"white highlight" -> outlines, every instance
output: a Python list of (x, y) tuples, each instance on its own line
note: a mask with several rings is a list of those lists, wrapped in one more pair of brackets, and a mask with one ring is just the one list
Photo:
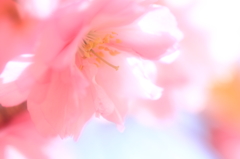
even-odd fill
[(138, 24), (142, 30), (143, 31), (150, 34), (154, 34), (164, 32), (168, 32), (176, 29), (176, 22), (174, 17), (173, 16), (167, 8), (160, 8), (162, 9), (155, 10), (148, 13), (142, 17)]
[(179, 57), (180, 53), (180, 51), (175, 51), (175, 52), (165, 56), (159, 60), (161, 61), (161, 62), (169, 64), (173, 62)]
[(34, 57), (34, 55), (32, 54), (23, 54), (19, 56), (22, 57), (27, 58)]
[(137, 77), (138, 81), (140, 84), (142, 89), (143, 97), (147, 98), (148, 99), (156, 100), (160, 98), (162, 94), (163, 89), (162, 88), (155, 85), (150, 78), (149, 75), (153, 73), (156, 74), (156, 70), (157, 70), (155, 66), (152, 62), (148, 61), (145, 62), (147, 63), (143, 63), (143, 60), (140, 60), (136, 58), (127, 58), (128, 63), (132, 66), (132, 70), (133, 74)]
[(165, 0), (167, 4), (175, 7), (182, 7), (186, 6), (192, 2), (194, 0)]
[(142, 31), (150, 34), (154, 34), (160, 36), (164, 32), (170, 33), (173, 36), (179, 40), (183, 38), (183, 35), (181, 31), (177, 28), (177, 24), (175, 18), (167, 8), (163, 8), (153, 11), (150, 12), (143, 16), (139, 22), (138, 23)]
[(50, 16), (51, 14), (56, 8), (58, 4), (58, 0), (25, 0), (28, 2), (24, 2), (24, 4), (27, 10), (29, 10), (31, 14), (36, 16), (40, 18), (46, 18)]
[(8, 145), (6, 148), (5, 154), (5, 158), (8, 159), (28, 159), (24, 156), (22, 156), (24, 155), (20, 153), (17, 149), (12, 146)]
[(22, 60), (24, 61), (11, 61), (7, 63), (1, 75), (0, 74), (0, 79), (2, 79), (2, 82), (5, 83), (9, 83), (15, 81), (22, 73), (32, 62), (31, 62), (27, 59), (33, 57), (33, 55), (29, 54), (24, 54), (20, 56), (21, 59), (21, 57), (27, 60), (29, 61)]

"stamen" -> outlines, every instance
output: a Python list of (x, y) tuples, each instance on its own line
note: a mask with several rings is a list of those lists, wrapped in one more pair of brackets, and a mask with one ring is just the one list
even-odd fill
[(95, 60), (100, 64), (101, 63), (101, 59), (97, 58)]
[(123, 42), (119, 39), (116, 39), (116, 43), (121, 43)]
[(96, 63), (93, 63), (98, 67), (100, 66)]
[(102, 52), (98, 52), (97, 54), (102, 57), (104, 57), (104, 54)]
[(84, 39), (83, 41), (86, 46), (87, 44), (87, 43)]
[[(82, 46), (78, 47), (77, 55), (78, 53), (79, 58), (85, 59), (92, 58), (93, 58), (94, 55), (96, 58), (92, 59), (96, 61), (94, 64), (98, 67), (100, 66), (101, 62), (103, 62), (116, 70), (120, 69), (119, 68), (119, 66), (116, 66), (108, 62), (104, 59), (104, 55), (107, 51), (110, 55), (114, 56), (121, 53), (117, 52), (119, 51), (113, 50), (110, 46), (110, 48), (106, 45), (104, 44), (108, 44), (110, 42), (120, 43), (123, 42), (119, 39), (116, 39), (115, 36), (119, 35), (115, 32), (112, 32), (103, 36), (98, 37), (98, 36), (94, 31), (90, 31), (83, 40)], [(79, 69), (82, 70), (83, 68), (83, 66), (79, 66)], [(102, 51), (104, 52), (101, 52)]]
[(85, 45), (83, 46), (85, 50), (89, 51), (93, 48), (93, 44), (94, 45), (92, 41), (90, 41)]
[(84, 51), (79, 47), (78, 46), (79, 51), (82, 55), (84, 58), (84, 52), (83, 54)]
[(85, 66), (81, 65), (78, 67), (80, 70), (83, 70), (83, 67)]
[(103, 39), (103, 41), (102, 39), (103, 43), (109, 43), (109, 38), (107, 34)]
[(90, 56), (89, 52), (84, 52), (84, 56), (88, 58), (90, 58)]
[(114, 50), (114, 51), (111, 50), (109, 51), (110, 55), (114, 56), (120, 54), (118, 51)]
[(108, 65), (115, 69), (116, 69), (116, 72), (119, 68), (119, 66), (117, 66), (113, 65), (105, 60), (100, 56), (97, 54), (92, 50), (91, 49), (91, 53), (92, 53), (101, 60)]

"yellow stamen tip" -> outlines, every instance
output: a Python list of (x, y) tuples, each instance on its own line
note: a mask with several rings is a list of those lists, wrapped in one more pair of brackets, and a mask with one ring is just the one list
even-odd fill
[(103, 43), (108, 43), (109, 42), (109, 38), (108, 37), (104, 37), (106, 38), (103, 38)]
[(92, 54), (93, 54), (103, 62), (113, 68), (117, 70), (119, 69), (119, 66), (112, 65), (112, 64), (108, 62), (96, 53), (92, 50), (91, 49)]
[(88, 58), (90, 57), (90, 53), (89, 52), (85, 52), (84, 50), (84, 56)]
[(79, 70), (83, 70), (83, 67), (85, 66), (81, 65), (77, 68), (79, 68)]
[(100, 64), (101, 62), (102, 61), (98, 58), (94, 59)]
[(104, 57), (104, 54), (102, 52), (98, 52), (97, 54), (102, 57)]
[(116, 39), (116, 43), (121, 43), (123, 42), (119, 39)]

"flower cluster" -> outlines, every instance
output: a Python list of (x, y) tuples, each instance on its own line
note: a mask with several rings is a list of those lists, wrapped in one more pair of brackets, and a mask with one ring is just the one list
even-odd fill
[[(25, 7), (27, 1), (14, 2), (9, 0), (4, 0), (0, 14), (0, 20), (7, 26), (0, 29), (4, 33), (0, 40), (0, 66), (5, 67), (0, 76), (0, 103), (4, 106), (13, 106), (26, 101), (31, 117), (39, 131), (46, 135), (59, 135), (63, 137), (69, 136), (78, 137), (83, 126), (93, 115), (104, 118), (117, 124), (119, 128), (123, 129), (123, 120), (132, 101), (140, 99), (153, 100), (160, 98), (162, 89), (154, 83), (154, 77), (158, 72), (155, 64), (164, 56), (177, 51), (177, 44), (181, 37), (174, 18), (167, 8), (156, 4), (155, 0), (77, 0), (57, 1), (48, 11), (46, 16), (37, 16)], [(33, 5), (39, 0), (32, 0)]]

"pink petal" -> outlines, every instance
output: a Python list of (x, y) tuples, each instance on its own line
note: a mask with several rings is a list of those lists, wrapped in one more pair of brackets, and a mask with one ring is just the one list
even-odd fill
[(111, 100), (114, 101), (114, 107), (115, 105), (113, 112), (110, 114), (102, 116), (109, 121), (110, 121), (118, 125), (119, 126), (123, 126), (124, 119), (127, 113), (128, 109), (128, 104), (126, 100), (119, 99), (116, 97), (112, 97), (111, 95)]
[(5, 150), (4, 151), (0, 151), (0, 156), (4, 159), (7, 157), (18, 158), (18, 156), (15, 156), (14, 153), (10, 153), (14, 151), (15, 151), (19, 153), (19, 155), (24, 156), (20, 158), (30, 158), (43, 159), (47, 158), (47, 157), (42, 149), (49, 140), (49, 139), (44, 138), (35, 130), (34, 125), (31, 121), (29, 114), (27, 112), (23, 112), (14, 118), (8, 125), (8, 126), (1, 129), (0, 140), (1, 140), (0, 145), (1, 150)]
[(121, 46), (134, 53), (146, 59), (153, 60), (158, 60), (165, 55), (168, 51), (170, 49), (174, 46), (177, 41), (177, 39), (176, 39), (168, 33), (166, 32), (162, 32), (161, 35), (151, 34), (137, 30), (130, 30), (132, 31), (127, 31), (123, 32), (118, 36), (119, 38), (122, 42), (120, 46)]
[(15, 57), (20, 54), (24, 54), (28, 53), (32, 51), (35, 45), (35, 41), (37, 36), (40, 32), (39, 27), (40, 21), (39, 21), (35, 19), (31, 18), (31, 15), (26, 14), (24, 10), (22, 10), (21, 6), (16, 3), (16, 2), (9, 0), (1, 0), (0, 3), (0, 37), (0, 72), (1, 72), (4, 66), (8, 61), (13, 59)]
[(171, 98), (172, 92), (165, 90), (167, 91), (164, 91), (162, 96), (160, 99), (156, 100), (145, 100), (139, 99), (132, 103), (132, 105), (136, 110), (140, 110), (141, 109), (144, 111), (149, 112), (157, 118), (162, 119), (174, 119), (174, 116), (176, 112), (175, 104)]
[(27, 96), (28, 98), (29, 91), (23, 91), (25, 92), (20, 91), (20, 90), (14, 81), (10, 83), (5, 84), (1, 83), (0, 86), (0, 101), (1, 105), (6, 106), (15, 106), (27, 100)]
[[(94, 103), (95, 110), (96, 112), (96, 116), (99, 117), (100, 115), (106, 119), (119, 125), (122, 125), (123, 123), (123, 118), (126, 114), (127, 109), (127, 105), (125, 104), (121, 105), (122, 101), (121, 100), (117, 101), (118, 99), (115, 100), (115, 98), (113, 92), (108, 92), (108, 94), (104, 88), (102, 88), (102, 85), (99, 85), (96, 80), (96, 76), (101, 69), (98, 69), (95, 65), (87, 63), (86, 64), (84, 67), (86, 69), (82, 70), (90, 82), (91, 80), (90, 91), (85, 95), (89, 96)], [(118, 110), (118, 108), (119, 107), (122, 109)]]
[(50, 65), (51, 65), (52, 68), (61, 70), (61, 69), (70, 65), (74, 62), (75, 57), (79, 47), (83, 41), (83, 37), (85, 36), (86, 32), (86, 31), (90, 30), (88, 28), (84, 28), (76, 35), (75, 39), (73, 39), (70, 43), (65, 45), (63, 49), (57, 54), (56, 54), (54, 59), (53, 60)]
[(143, 97), (144, 90), (141, 89), (141, 83), (139, 83), (138, 78), (132, 73), (132, 69), (126, 59), (128, 55), (124, 53), (122, 53), (118, 55), (113, 57), (105, 57), (106, 60), (111, 63), (117, 66), (120, 66), (118, 70), (117, 71), (109, 66), (107, 65), (102, 65), (98, 70), (98, 72), (96, 76), (96, 81), (102, 88), (105, 92), (109, 99), (113, 102), (114, 106), (114, 111), (111, 113), (102, 117), (106, 118), (108, 120), (113, 122), (119, 125), (123, 125), (123, 120), (128, 110), (128, 105), (129, 99), (133, 99), (139, 97)]
[(139, 55), (144, 58), (152, 60), (158, 60), (166, 54), (174, 52), (176, 49), (176, 44), (182, 37), (181, 32), (177, 29), (177, 25), (175, 20), (171, 13), (167, 9), (163, 7), (152, 8), (152, 11), (150, 11), (132, 24), (123, 28), (116, 28), (115, 31), (119, 34), (118, 37), (123, 43), (117, 45), (113, 44), (116, 47), (120, 49), (135, 53), (135, 54)]
[(139, 87), (136, 76), (134, 76), (132, 72), (131, 67), (127, 61), (126, 59), (131, 56), (124, 52), (120, 54), (115, 56), (106, 56), (105, 59), (106, 60), (110, 63), (116, 66), (119, 66), (119, 69), (117, 71), (111, 67), (105, 64), (102, 65), (100, 69), (98, 69), (98, 72), (96, 76), (96, 82), (106, 91), (108, 95), (112, 98), (112, 95), (122, 99), (129, 98), (133, 98), (139, 95)]
[(55, 24), (53, 19), (53, 22), (50, 23), (52, 24), (47, 23), (46, 26), (47, 24), (46, 28), (44, 28), (41, 38), (39, 41), (39, 45), (37, 46), (35, 56), (36, 54), (36, 60), (40, 61), (42, 63), (49, 65), (52, 61), (55, 56), (64, 49), (64, 47), (70, 42), (63, 39), (62, 38), (60, 34), (56, 28), (56, 24)]
[(146, 13), (149, 9), (148, 7), (144, 6), (144, 7), (135, 2), (131, 0), (114, 1), (110, 0), (106, 0), (106, 2), (101, 4), (102, 6), (101, 10), (98, 13), (91, 22), (92, 27), (96, 30), (105, 29), (116, 27), (118, 27), (130, 24), (133, 22), (142, 15)]
[(111, 115), (114, 110), (115, 105), (114, 104), (103, 89), (102, 87), (97, 84), (94, 84), (93, 94), (94, 93), (95, 93), (94, 98), (94, 102), (96, 109), (96, 113), (98, 113), (102, 115), (103, 117), (106, 116)]
[(115, 1), (109, 0), (103, 0), (99, 1), (81, 1), (77, 3), (73, 3), (73, 4), (63, 8), (56, 12), (56, 17), (57, 27), (64, 40), (65, 39), (73, 39), (74, 35), (76, 35), (81, 30), (83, 26), (89, 25), (94, 30), (104, 29), (113, 27), (117, 27), (129, 24), (131, 23), (139, 17), (147, 12), (149, 9), (148, 7), (139, 5), (139, 4), (130, 0)]
[[(143, 64), (143, 63), (140, 59), (130, 56), (126, 53), (125, 52), (121, 52), (121, 54), (114, 56), (105, 57), (106, 60), (111, 63), (120, 67), (117, 71), (111, 67), (107, 65), (102, 65), (98, 72), (97, 77), (96, 75), (96, 80), (99, 85), (101, 85), (104, 90), (108, 89), (109, 91), (108, 95), (112, 94), (115, 95), (119, 98), (125, 99), (128, 98), (140, 98), (157, 99), (160, 97), (162, 89), (158, 86), (154, 85), (152, 79), (151, 80), (148, 74), (149, 73), (157, 74), (152, 69), (152, 67), (148, 68), (148, 64)], [(150, 61), (149, 62), (152, 64)]]
[[(59, 72), (50, 72), (45, 76), (50, 76), (50, 81), (46, 83), (40, 83), (36, 84), (31, 92), (28, 102), (28, 108), (30, 112), (32, 118), (36, 125), (39, 130), (45, 134), (55, 135), (59, 133), (61, 137), (69, 136), (73, 136), (77, 138), (84, 124), (92, 115), (94, 111), (94, 107), (88, 102), (85, 100), (90, 100), (82, 96), (77, 92), (75, 86), (72, 82), (72, 78), (70, 69), (69, 68)], [(88, 103), (88, 107), (84, 104)], [(86, 103), (82, 102), (86, 101)]]
[(0, 101), (3, 106), (14, 106), (23, 102), (27, 99), (29, 91), (28, 89), (20, 89), (22, 88), (21, 85), (24, 84), (22, 85), (26, 84), (24, 82), (28, 83), (29, 82), (25, 81), (19, 85), (18, 80), (18, 79), (24, 71), (28, 68), (31, 63), (29, 60), (31, 59), (31, 57), (27, 57), (21, 56), (12, 61), (9, 61), (4, 69), (4, 70), (0, 76), (1, 81), (0, 84)]
[(156, 77), (157, 73), (156, 70), (156, 66), (150, 61), (145, 60), (141, 60), (132, 57), (127, 59), (128, 62), (131, 67), (131, 70), (133, 74), (136, 78), (136, 83), (139, 83), (139, 90), (141, 93), (141, 97), (144, 98), (155, 100), (159, 99), (162, 93), (162, 88), (154, 84), (152, 79), (150, 77), (151, 74), (153, 77), (154, 73)]

